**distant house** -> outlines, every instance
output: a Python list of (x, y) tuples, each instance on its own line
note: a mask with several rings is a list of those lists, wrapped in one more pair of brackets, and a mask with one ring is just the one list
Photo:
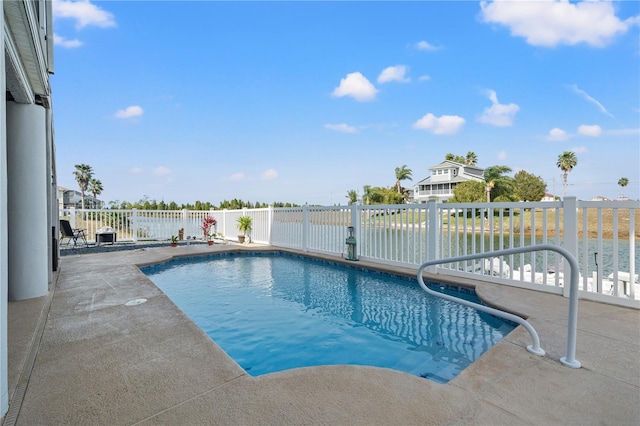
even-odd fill
[(603, 196), (594, 196), (596, 197), (592, 197), (589, 201), (612, 201), (608, 198)]
[(546, 202), (549, 201), (555, 201), (559, 199), (559, 197), (553, 196), (555, 195), (549, 193), (545, 193), (541, 200)]
[(484, 182), (483, 175), (484, 169), (474, 166), (466, 165), (448, 160), (446, 160), (441, 163), (429, 168), (431, 175), (415, 184), (413, 194), (413, 203), (425, 203), (430, 200), (445, 201), (452, 197), (454, 189), (458, 184), (469, 181), (475, 181)]
[[(79, 209), (82, 209), (82, 195), (80, 191), (70, 189), (58, 186), (58, 197), (59, 209), (68, 209), (72, 207)], [(98, 209), (103, 208), (104, 202), (85, 192), (85, 208), (90, 209)]]

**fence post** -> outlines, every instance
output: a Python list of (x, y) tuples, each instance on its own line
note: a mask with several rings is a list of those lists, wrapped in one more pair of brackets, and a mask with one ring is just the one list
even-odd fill
[(138, 238), (138, 229), (137, 212), (137, 208), (132, 208), (131, 218), (130, 220), (132, 224), (132, 238), (134, 242), (137, 242)]
[[(573, 196), (563, 198), (563, 235), (562, 246), (577, 259), (578, 257), (578, 236), (577, 232), (578, 228), (577, 211), (577, 199)], [(563, 273), (564, 279), (563, 296), (569, 297), (570, 293), (570, 287), (567, 282), (566, 270), (567, 272), (570, 266), (567, 260), (563, 259)]]
[(186, 209), (182, 209), (182, 227), (184, 230), (185, 235), (186, 235), (188, 239), (191, 235), (189, 234), (189, 230), (187, 229), (188, 219), (188, 210)]
[(362, 252), (361, 225), (361, 206), (355, 204), (350, 205), (351, 211), (351, 224), (354, 228), (354, 235), (355, 239), (358, 243), (356, 246), (357, 252), (354, 254), (360, 256)]
[[(438, 259), (439, 224), (438, 217), (438, 209), (435, 199), (427, 202), (427, 227), (426, 231), (427, 251), (427, 261), (433, 261)], [(427, 268), (428, 272), (435, 273), (437, 266), (433, 265)]]
[(302, 229), (302, 251), (308, 251), (308, 237), (310, 224), (309, 217), (309, 208), (307, 204), (304, 204), (302, 211), (303, 215), (302, 220), (303, 218)]
[(225, 241), (226, 239), (227, 241), (229, 233), (227, 232), (226, 221), (227, 210), (226, 208), (222, 210), (222, 230)]
[(271, 236), (273, 217), (273, 204), (269, 204), (268, 207), (267, 228), (267, 239), (268, 245), (272, 245), (272, 240)]
[(76, 208), (74, 207), (70, 207), (69, 212), (70, 219), (69, 217), (69, 219), (71, 227), (74, 229), (76, 228), (76, 222), (75, 224), (76, 214)]

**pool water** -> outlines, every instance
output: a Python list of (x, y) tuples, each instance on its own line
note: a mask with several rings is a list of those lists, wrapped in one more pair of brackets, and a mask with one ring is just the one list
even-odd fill
[[(256, 376), (298, 367), (345, 364), (374, 366), (395, 369), (443, 383), (449, 381), (512, 330), (515, 325), (467, 307), (428, 295), (419, 286), (416, 280), (284, 253), (264, 254), (226, 254), (176, 260), (142, 268), (143, 272), (230, 356), (249, 374)], [(433, 285), (441, 291), (474, 301), (475, 294), (465, 289)]]

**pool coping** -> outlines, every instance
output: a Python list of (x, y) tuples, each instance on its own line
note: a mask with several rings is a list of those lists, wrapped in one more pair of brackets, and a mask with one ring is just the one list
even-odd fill
[[(153, 285), (136, 265), (153, 264), (167, 258), (206, 254), (223, 247), (205, 248), (157, 248), (122, 254), (114, 253), (66, 256), (62, 266), (22, 408), (15, 424), (59, 424), (66, 423), (133, 424), (446, 424), (456, 423), (525, 424), (576, 423), (587, 424), (635, 424), (640, 418), (640, 369), (637, 362), (640, 315), (639, 311), (580, 300), (577, 358), (584, 364), (578, 371), (563, 366), (557, 361), (564, 351), (567, 299), (560, 296), (478, 281), (476, 291), (485, 300), (531, 314), (530, 320), (540, 333), (546, 356), (540, 358), (525, 351), (528, 336), (520, 326), (449, 383), (442, 385), (401, 372), (373, 367), (340, 366), (302, 368), (253, 378), (245, 373)], [(19, 316), (44, 309), (42, 305), (10, 302), (10, 326), (20, 322)], [(121, 302), (143, 294), (150, 301), (135, 308), (123, 308)], [(255, 247), (229, 247), (224, 250), (255, 250)], [(399, 268), (383, 266), (395, 273)]]

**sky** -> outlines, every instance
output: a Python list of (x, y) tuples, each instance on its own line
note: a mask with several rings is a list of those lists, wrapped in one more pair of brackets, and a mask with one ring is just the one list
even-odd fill
[[(346, 204), (349, 189), (362, 194), (364, 185), (394, 186), (396, 167), (407, 165), (414, 180), (402, 182), (408, 188), (429, 175), (429, 168), (442, 162), (446, 154), (476, 153), (479, 167), (502, 165), (539, 176), (548, 184), (547, 192), (562, 196), (562, 176), (556, 162), (563, 151), (574, 151), (579, 163), (568, 175), (567, 193), (585, 201), (595, 196), (640, 198), (640, 1), (510, 1), (320, 2), (118, 1), (54, 0), (55, 68), (52, 83), (58, 185), (78, 190), (73, 174), (75, 164), (89, 164), (105, 189), (98, 198), (108, 202), (147, 199), (192, 203), (198, 200), (215, 204), (235, 198), (253, 202), (285, 202), (327, 205)], [(616, 183), (624, 176), (630, 181), (624, 189)]]

